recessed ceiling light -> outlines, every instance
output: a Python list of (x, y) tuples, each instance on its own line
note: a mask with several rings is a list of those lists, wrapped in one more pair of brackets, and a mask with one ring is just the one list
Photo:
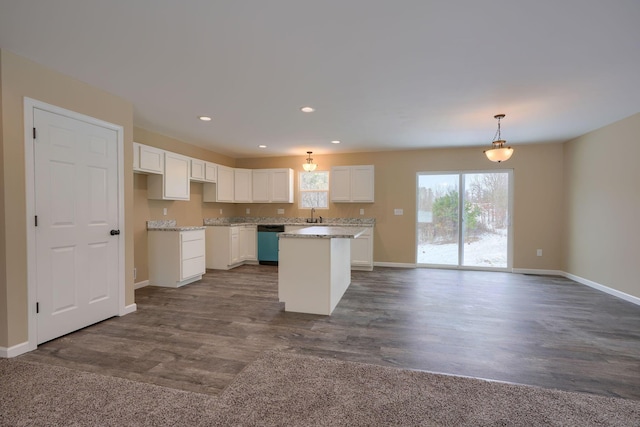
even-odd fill
[(300, 108), (301, 111), (306, 113), (310, 113), (315, 111), (315, 109), (309, 106), (305, 106)]
[(267, 148), (267, 146), (265, 145), (258, 145), (258, 148)]
[(342, 141), (336, 140), (332, 140), (331, 143), (336, 144), (338, 144)]
[(199, 116), (198, 118), (203, 121), (211, 121), (212, 119), (211, 117), (207, 116)]

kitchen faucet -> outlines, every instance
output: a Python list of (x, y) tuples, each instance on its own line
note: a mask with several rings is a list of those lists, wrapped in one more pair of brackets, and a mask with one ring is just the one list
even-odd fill
[(309, 223), (315, 223), (317, 222), (317, 218), (315, 221), (313, 215), (315, 211), (315, 208), (311, 208), (311, 218), (306, 221)]

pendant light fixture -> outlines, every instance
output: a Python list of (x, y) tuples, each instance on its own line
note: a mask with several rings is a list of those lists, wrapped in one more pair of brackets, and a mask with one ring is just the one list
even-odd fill
[(305, 171), (310, 172), (315, 170), (317, 166), (318, 165), (313, 163), (313, 159), (309, 156), (313, 153), (310, 151), (308, 151), (307, 154), (308, 154), (308, 158), (306, 160), (306, 164), (305, 162), (302, 166)]
[(505, 147), (506, 141), (501, 138), (501, 131), (500, 122), (505, 116), (505, 114), (498, 114), (493, 117), (498, 120), (498, 126), (497, 131), (492, 142), (492, 148), (484, 151), (487, 158), (491, 161), (496, 162), (500, 162), (508, 160), (512, 155), (514, 150), (510, 147)]

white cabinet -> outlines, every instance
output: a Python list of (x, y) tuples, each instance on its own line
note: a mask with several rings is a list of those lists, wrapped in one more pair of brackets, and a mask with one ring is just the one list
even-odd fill
[(229, 227), (230, 248), (229, 255), (229, 261), (228, 265), (233, 265), (238, 263), (241, 261), (240, 246), (240, 227)]
[(164, 170), (164, 150), (133, 142), (134, 154), (134, 163), (133, 168), (135, 172), (149, 173), (154, 174), (162, 174)]
[(341, 166), (339, 167), (332, 167), (330, 174), (330, 196), (332, 202), (350, 202), (350, 173), (351, 171), (349, 166)]
[(161, 175), (149, 175), (147, 182), (147, 193), (149, 199), (172, 200), (189, 200), (190, 196), (190, 172), (191, 158), (170, 152), (164, 151), (164, 173)]
[(218, 167), (218, 178), (216, 194), (217, 200), (219, 202), (234, 202), (234, 179), (235, 177), (233, 168), (223, 167)]
[(271, 172), (271, 178), (270, 182), (271, 186), (271, 202), (284, 203), (294, 203), (294, 170), (289, 168), (290, 169), (273, 169)]
[(252, 201), (255, 203), (294, 203), (294, 198), (293, 184), (294, 178), (294, 170), (287, 168), (280, 169), (257, 169), (252, 171)]
[(140, 171), (140, 144), (135, 142), (133, 144), (133, 168), (134, 172)]
[(373, 271), (373, 228), (367, 228), (365, 232), (351, 241), (351, 268), (357, 270), (362, 270)]
[(248, 203), (252, 202), (252, 170), (248, 169), (241, 169), (237, 168), (233, 170), (234, 172), (234, 202), (241, 203)]
[(374, 165), (359, 165), (357, 166), (337, 166), (331, 168), (330, 182), (331, 190), (331, 202), (354, 202), (358, 203), (367, 202), (374, 202)]
[(206, 183), (203, 186), (203, 202), (221, 202), (234, 203), (234, 169), (227, 166), (217, 165), (217, 182), (215, 185)]
[(233, 226), (208, 226), (206, 229), (206, 268), (227, 270), (235, 267), (245, 262), (253, 262), (257, 261), (257, 229), (256, 225), (237, 225)]
[(217, 169), (218, 165), (214, 163), (209, 162), (205, 162), (205, 170), (204, 181), (207, 182), (213, 183), (217, 182)]
[(252, 177), (252, 198), (253, 202), (260, 203), (267, 203), (271, 201), (270, 174), (270, 169), (257, 169), (253, 170)]
[(151, 286), (178, 287), (201, 279), (205, 271), (205, 230), (171, 231), (164, 231), (148, 230), (149, 266), (149, 280)]
[(190, 180), (194, 181), (204, 182), (205, 166), (205, 161), (197, 159), (191, 159), (191, 163)]
[(245, 225), (239, 228), (239, 239), (240, 259), (243, 261), (257, 261), (257, 225)]
[(215, 183), (217, 176), (217, 164), (208, 162), (198, 159), (191, 158), (191, 170), (190, 179), (194, 181), (206, 183)]

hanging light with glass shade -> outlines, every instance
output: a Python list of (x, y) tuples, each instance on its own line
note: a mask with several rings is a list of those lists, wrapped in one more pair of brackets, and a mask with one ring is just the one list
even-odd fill
[(308, 154), (308, 158), (306, 160), (306, 164), (305, 162), (302, 166), (305, 171), (310, 172), (315, 170), (317, 166), (318, 165), (313, 163), (313, 159), (309, 156), (313, 153), (310, 151), (308, 151), (307, 154)]
[(505, 114), (498, 114), (493, 117), (498, 120), (498, 124), (497, 131), (492, 142), (492, 148), (485, 150), (484, 152), (487, 158), (491, 161), (496, 162), (500, 162), (508, 160), (512, 155), (514, 151), (511, 147), (505, 146), (506, 141), (501, 138), (501, 121), (505, 116)]

